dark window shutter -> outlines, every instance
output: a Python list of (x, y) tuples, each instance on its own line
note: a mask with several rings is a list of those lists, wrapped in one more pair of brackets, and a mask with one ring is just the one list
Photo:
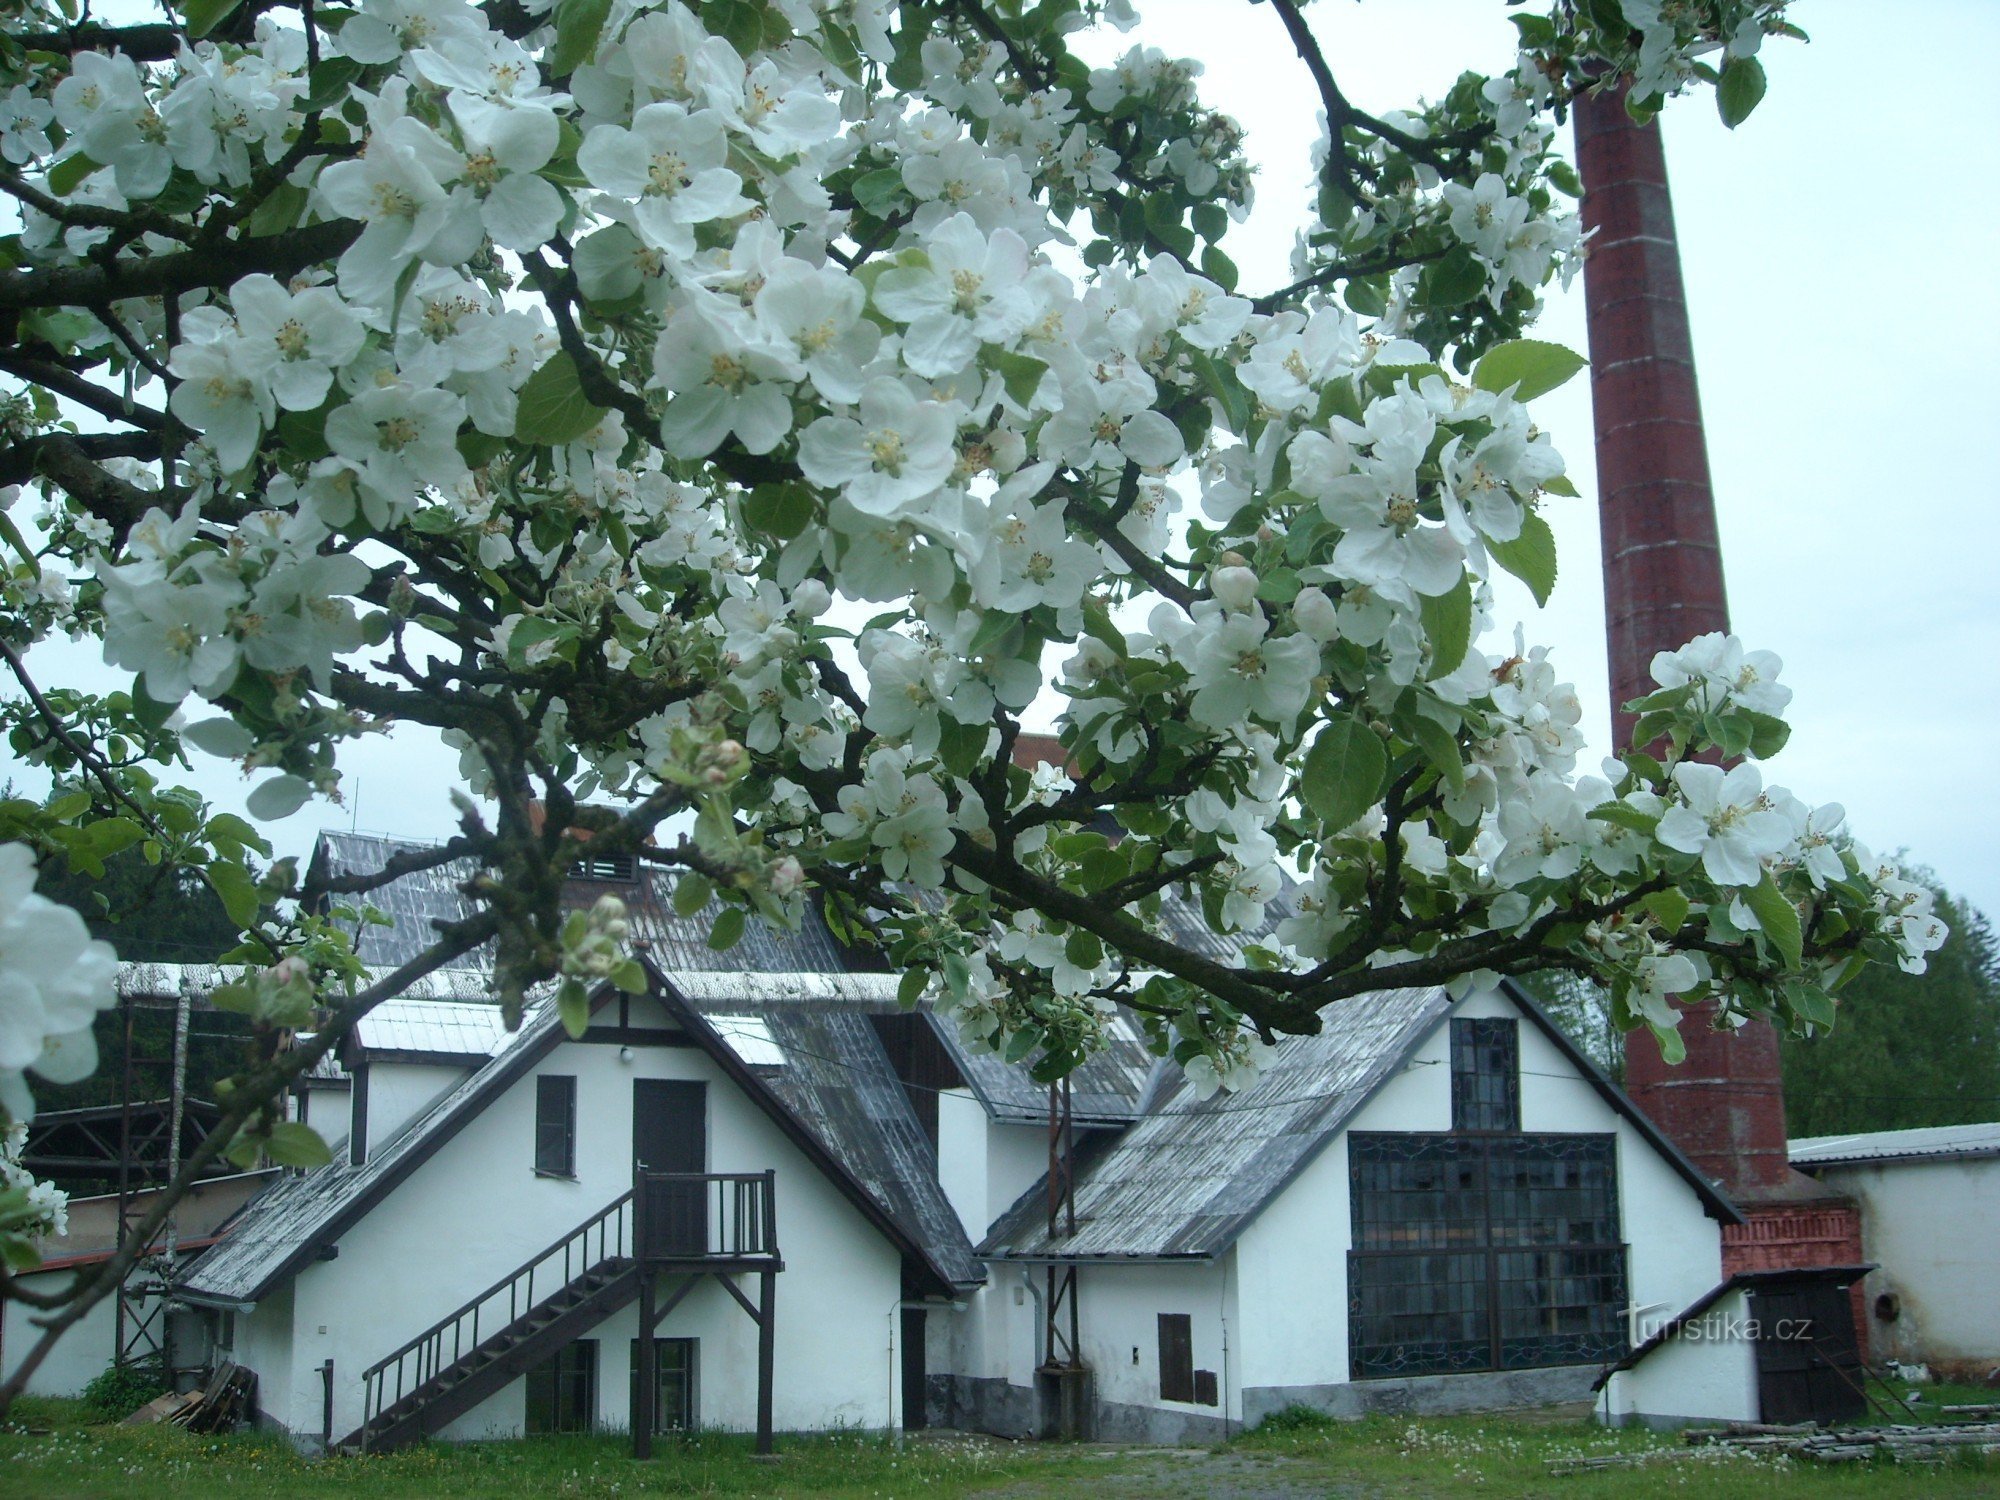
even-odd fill
[(537, 1096), (534, 1170), (539, 1174), (565, 1177), (574, 1176), (575, 1145), (576, 1078), (570, 1075), (543, 1075), (537, 1079)]
[(1218, 1382), (1216, 1372), (1209, 1370), (1195, 1370), (1193, 1376), (1194, 1402), (1198, 1404), (1214, 1407), (1219, 1404)]
[(1191, 1316), (1186, 1314), (1159, 1314), (1158, 1321), (1160, 1384), (1160, 1400), (1192, 1403), (1195, 1399), (1195, 1379), (1192, 1353)]

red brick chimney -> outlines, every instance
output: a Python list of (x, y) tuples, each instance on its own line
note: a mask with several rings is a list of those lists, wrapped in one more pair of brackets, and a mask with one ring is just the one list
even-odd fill
[[(1616, 742), (1628, 744), (1632, 720), (1621, 705), (1652, 690), (1651, 660), (1701, 634), (1729, 628), (1719, 543), (1666, 167), (1658, 124), (1636, 125), (1626, 112), (1622, 90), (1579, 100), (1574, 112), (1585, 227), (1593, 232), (1584, 270), (1600, 505), (1609, 666)], [(1625, 1054), (1627, 1091), (1699, 1167), (1751, 1214), (1752, 1224), (1725, 1236), (1726, 1269), (1851, 1262), (1859, 1257), (1858, 1220), (1827, 1201), (1827, 1191), (1789, 1167), (1778, 1043), (1771, 1024), (1759, 1020), (1730, 1033), (1712, 1029), (1712, 1006), (1690, 1008), (1680, 1027), (1688, 1055), (1680, 1066), (1666, 1066), (1650, 1032), (1629, 1033)]]

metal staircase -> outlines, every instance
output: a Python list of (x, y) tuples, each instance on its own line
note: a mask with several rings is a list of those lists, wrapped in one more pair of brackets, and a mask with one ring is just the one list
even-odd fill
[(598, 1214), (365, 1372), (363, 1424), (337, 1446), (366, 1452), (387, 1452), (436, 1432), (636, 1298), (642, 1278), (633, 1250), (634, 1194), (628, 1191)]

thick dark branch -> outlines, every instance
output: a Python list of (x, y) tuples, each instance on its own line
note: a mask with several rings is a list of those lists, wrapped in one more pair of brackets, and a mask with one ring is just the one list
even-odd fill
[(22, 440), (0, 452), (0, 486), (24, 484), (41, 474), (56, 477), (41, 458), (50, 448), (55, 446), (74, 454), (77, 459), (94, 466), (96, 460), (120, 457), (148, 460), (158, 459), (162, 443), (157, 432), (139, 432), (80, 435), (55, 432)]
[[(169, 504), (170, 495), (146, 491), (109, 473), (96, 462), (92, 452), (83, 445), (92, 440), (51, 433), (32, 440), (35, 449), (29, 456), (33, 477), (50, 480), (101, 520), (112, 526), (119, 541), (153, 506)], [(158, 448), (161, 438), (157, 433), (130, 434), (133, 440), (143, 439)], [(11, 455), (0, 457), (0, 466), (4, 466)], [(118, 456), (100, 451), (96, 456)]]
[(1295, 1034), (1315, 1034), (1321, 1029), (1317, 1003), (1303, 1003), (1273, 992), (1265, 976), (1252, 976), (1210, 960), (1148, 930), (1139, 922), (1099, 898), (1070, 891), (960, 837), (950, 859), (955, 864), (1000, 891), (1047, 914), (1093, 933), (1130, 959), (1190, 981), (1264, 1027)]
[(25, 51), (42, 51), (67, 55), (89, 51), (122, 52), (139, 62), (162, 61), (176, 57), (184, 37), (181, 27), (165, 24), (146, 24), (127, 26), (109, 26), (94, 22), (85, 22), (59, 31), (21, 33), (13, 39)]
[(331, 875), (309, 880), (300, 890), (299, 899), (302, 908), (310, 909), (319, 896), (365, 894), (408, 875), (436, 868), (460, 858), (480, 854), (481, 846), (470, 838), (461, 835), (433, 848), (406, 849), (392, 856), (375, 872), (343, 876)]
[(620, 411), (642, 431), (651, 434), (656, 423), (643, 396), (625, 387), (608, 372), (597, 352), (590, 347), (575, 323), (571, 308), (580, 291), (573, 273), (556, 270), (536, 252), (523, 257), (523, 266), (544, 296), (557, 328), (560, 344), (574, 364), (582, 392), (594, 405)]
[[(1133, 574), (1185, 610), (1190, 609), (1198, 597), (1194, 591), (1170, 573), (1156, 560), (1150, 557), (1120, 529), (1117, 523), (1099, 511), (1078, 485), (1071, 487), (1072, 502), (1067, 509), (1075, 518), (1119, 557)], [(1136, 491), (1138, 466), (1128, 463), (1125, 476), (1121, 481), (1121, 494), (1128, 483)]]
[(87, 265), (25, 271), (0, 271), (0, 312), (71, 306), (94, 306), (121, 299), (161, 296), (203, 288), (224, 288), (247, 275), (263, 271), (282, 281), (303, 270), (340, 256), (361, 234), (362, 223), (336, 219), (273, 236), (206, 247), (201, 250), (115, 262), (112, 266)]
[(173, 422), (165, 413), (128, 402), (118, 394), (95, 384), (61, 365), (14, 350), (0, 350), (0, 370), (43, 387), (93, 411), (109, 420), (127, 423), (150, 432), (164, 432)]
[(1421, 264), (1440, 259), (1447, 253), (1445, 247), (1425, 252), (1379, 257), (1372, 260), (1334, 263), (1284, 287), (1252, 299), (1253, 310), (1263, 314), (1274, 312), (1302, 293), (1328, 285), (1335, 281), (1393, 272), (1405, 266)]
[(0, 173), (0, 189), (65, 227), (102, 228), (120, 231), (152, 232), (185, 243), (194, 237), (188, 225), (165, 214), (145, 208), (114, 210), (83, 204), (69, 204), (44, 193), (10, 173)]

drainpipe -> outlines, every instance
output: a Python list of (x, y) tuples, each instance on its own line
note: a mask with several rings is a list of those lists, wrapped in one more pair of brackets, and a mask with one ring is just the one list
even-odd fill
[(1035, 1285), (1032, 1268), (1024, 1265), (1017, 1270), (1022, 1283), (1035, 1304), (1036, 1312), (1033, 1326), (1036, 1330), (1033, 1341), (1033, 1366), (1037, 1369), (1048, 1360), (1048, 1351), (1042, 1347), (1043, 1336), (1046, 1332), (1043, 1295)]

